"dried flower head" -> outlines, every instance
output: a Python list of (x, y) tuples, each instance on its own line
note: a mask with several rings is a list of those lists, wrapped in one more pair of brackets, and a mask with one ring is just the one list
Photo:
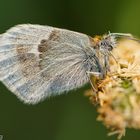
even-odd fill
[(93, 82), (96, 82), (98, 91), (96, 97), (91, 90), (86, 92), (86, 95), (88, 95), (91, 102), (94, 103), (98, 103), (97, 109), (99, 114), (97, 120), (102, 121), (106, 127), (110, 129), (111, 131), (112, 132), (108, 135), (117, 134), (119, 139), (124, 135), (125, 135), (125, 129), (128, 128), (140, 129), (140, 44), (134, 41), (130, 40), (122, 40), (115, 50), (114, 48), (113, 54), (117, 61), (117, 62), (112, 59), (111, 57), (110, 61), (111, 67), (110, 66), (110, 71), (107, 76), (104, 80), (99, 80), (97, 81), (93, 80)]

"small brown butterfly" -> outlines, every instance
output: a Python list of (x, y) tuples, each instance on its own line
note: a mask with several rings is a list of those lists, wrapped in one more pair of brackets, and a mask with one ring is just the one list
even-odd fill
[(124, 37), (134, 39), (130, 34), (113, 33), (109, 33), (105, 35), (101, 36), (96, 36), (93, 38), (87, 35), (63, 29), (56, 28), (48, 26), (34, 25), (28, 24), (24, 24), (13, 27), (6, 32), (0, 35), (0, 80), (20, 99), (26, 103), (33, 104), (37, 103), (49, 96), (58, 95), (65, 92), (82, 86), (90, 81), (90, 75), (97, 75), (101, 78), (104, 78), (109, 70), (109, 57), (111, 54), (112, 49), (116, 47), (118, 37)]

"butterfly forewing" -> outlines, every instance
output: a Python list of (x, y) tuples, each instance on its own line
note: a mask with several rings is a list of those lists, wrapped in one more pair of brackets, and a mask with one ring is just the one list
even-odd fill
[(38, 102), (46, 97), (59, 94), (65, 91), (68, 91), (81, 86), (88, 82), (88, 78), (86, 74), (87, 68), (86, 54), (85, 51), (91, 44), (89, 37), (87, 35), (67, 30), (50, 27), (49, 26), (31, 25), (19, 25), (10, 29), (5, 33), (0, 36), (0, 78), (5, 85), (22, 100), (26, 103), (31, 103), (33, 104)]

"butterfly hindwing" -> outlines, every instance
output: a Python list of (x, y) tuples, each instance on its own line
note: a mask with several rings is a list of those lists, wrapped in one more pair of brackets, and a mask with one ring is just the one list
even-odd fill
[(0, 36), (0, 78), (3, 83), (14, 93), (22, 100), (26, 103), (31, 103), (33, 104), (38, 102), (46, 97), (59, 94), (65, 91), (71, 90), (75, 88), (79, 87), (88, 82), (88, 78), (86, 74), (86, 65), (84, 61), (86, 56), (84, 49), (88, 46), (90, 46), (90, 41), (87, 35), (66, 30), (45, 26), (25, 24), (26, 25), (19, 25), (10, 29), (5, 33)]

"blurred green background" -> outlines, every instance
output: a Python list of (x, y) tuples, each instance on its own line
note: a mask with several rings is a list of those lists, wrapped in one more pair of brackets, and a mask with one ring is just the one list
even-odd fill
[[(104, 140), (116, 140), (115, 136), (111, 137), (107, 137), (107, 130), (101, 123), (96, 121), (97, 114), (95, 108), (89, 102), (88, 98), (83, 96), (84, 90), (90, 87), (88, 86), (83, 88), (69, 93), (70, 94), (54, 97), (43, 102), (35, 106), (26, 105), (21, 102), (12, 94), (5, 87), (1, 82), (0, 87), (0, 134), (4, 136), (4, 140), (95, 140), (99, 139)], [(0, 0), (0, 33), (2, 33), (9, 28), (17, 24), (24, 23), (31, 23), (55, 26), (60, 28), (64, 28), (84, 33), (92, 36), (96, 34), (101, 34), (105, 33), (109, 31), (114, 32), (124, 32), (131, 33), (135, 35), (140, 37), (140, 0), (119, 0), (115, 1), (111, 0), (53, 0)], [(127, 130), (126, 137), (123, 138), (123, 140), (133, 140), (131, 139), (140, 140), (140, 130)]]

